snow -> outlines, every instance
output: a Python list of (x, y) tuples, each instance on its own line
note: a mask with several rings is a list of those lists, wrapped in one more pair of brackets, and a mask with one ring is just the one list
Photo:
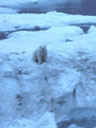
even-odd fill
[[(34, 32), (27, 32), (25, 31), (15, 32), (9, 35), (9, 39), (5, 40), (1, 40), (0, 43), (1, 43), (0, 48), (3, 50), (0, 52), (7, 52), (11, 51), (9, 52), (22, 51), (20, 52), (24, 51), (31, 52), (31, 54), (33, 49), (34, 51), (34, 47), (33, 46), (37, 47), (40, 44), (44, 45), (48, 43), (49, 50), (52, 47), (56, 49), (57, 51), (59, 46), (61, 48), (58, 50), (63, 50), (64, 48), (64, 46), (62, 45), (64, 41), (70, 37), (70, 39), (74, 37), (74, 38), (83, 33), (83, 32), (80, 28), (74, 27), (70, 26), (72, 27), (64, 26), (66, 27), (53, 27), (48, 30), (44, 31)], [(16, 42), (16, 45), (13, 44), (13, 40), (15, 44)], [(54, 38), (50, 38), (51, 35)], [(60, 41), (61, 43), (59, 44), (58, 42)], [(38, 37), (39, 43), (37, 40)], [(53, 45), (55, 44), (55, 48)], [(53, 42), (55, 43), (51, 43), (52, 42)], [(27, 49), (25, 48), (28, 47)], [(70, 32), (69, 30), (70, 28)], [(67, 34), (66, 32), (67, 30)]]
[(96, 27), (92, 26), (91, 27), (88, 32), (88, 33), (95, 32), (96, 31)]
[(79, 126), (78, 126), (74, 124), (71, 125), (67, 128), (84, 128)]
[(15, 120), (15, 125), (11, 125), (7, 127), (10, 128), (14, 128), (12, 127), (17, 128), (38, 128), (36, 127), (42, 128), (46, 128), (44, 127), (49, 128), (57, 128), (55, 121), (54, 116), (52, 113), (46, 112), (38, 121), (38, 122), (33, 121), (30, 119), (22, 118), (20, 121), (19, 119)]
[(75, 15), (77, 16), (73, 15), (71, 15), (60, 13), (54, 12), (50, 12), (46, 14), (24, 14), (20, 15), (20, 14), (15, 15), (15, 19), (13, 14), (10, 15), (10, 14), (3, 15), (5, 14), (0, 14), (0, 25), (1, 23), (0, 29), (1, 31), (16, 30), (17, 26), (19, 28), (33, 28), (34, 26), (38, 26), (42, 28), (43, 27), (60, 27), (58, 26), (62, 27), (66, 25), (79, 24), (83, 23), (82, 24), (86, 23), (89, 24), (91, 23), (96, 24), (96, 17), (94, 16), (87, 16)]
[[(6, 14), (0, 14), (0, 30), (8, 34), (8, 38), (0, 40), (0, 102), (0, 115), (1, 127), (6, 128), (38, 128), (57, 128), (57, 122), (63, 121), (67, 119), (74, 119), (75, 116), (76, 119), (87, 118), (87, 115), (90, 114), (89, 119), (96, 118), (96, 109), (92, 109), (96, 107), (96, 91), (95, 87), (96, 83), (96, 76), (95, 78), (96, 70), (96, 29), (95, 24), (91, 26), (87, 33), (84, 33), (80, 26), (76, 26), (76, 24), (91, 24), (96, 23), (96, 16), (91, 16), (71, 15), (60, 13), (55, 12), (51, 12), (46, 14)], [(48, 61), (40, 65), (32, 60), (32, 52), (41, 45), (47, 45), (48, 53)], [(45, 30), (35, 31), (28, 31), (28, 29), (37, 27), (35, 26), (39, 26), (41, 28), (49, 28)], [(68, 127), (72, 128), (80, 127), (73, 125)]]

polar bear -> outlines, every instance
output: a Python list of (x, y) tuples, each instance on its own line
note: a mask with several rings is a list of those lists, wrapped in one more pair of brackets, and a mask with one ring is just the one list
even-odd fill
[(39, 48), (34, 51), (33, 54), (33, 60), (38, 63), (41, 64), (42, 64), (42, 63), (47, 61), (47, 50), (46, 46), (39, 46)]

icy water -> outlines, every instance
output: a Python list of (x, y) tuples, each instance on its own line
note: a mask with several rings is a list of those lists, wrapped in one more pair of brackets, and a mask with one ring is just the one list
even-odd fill
[(61, 122), (62, 123), (57, 124), (58, 126), (58, 128), (67, 128), (71, 125), (74, 124), (80, 127), (89, 128), (94, 128), (96, 125), (96, 120), (90, 119), (91, 120), (85, 119), (82, 119), (78, 120), (73, 120)]
[(33, 32), (38, 31), (44, 31), (50, 29), (47, 27), (43, 28), (45, 27), (41, 28), (38, 26), (33, 27), (35, 28), (26, 28), (28, 29), (25, 28), (21, 29), (17, 27), (16, 30), (11, 31), (13, 30), (7, 31), (3, 31), (5, 32), (0, 31), (0, 40), (6, 39), (10, 36), (9, 35), (15, 32), (26, 31), (32, 31), (30, 32), (35, 31)]
[(56, 1), (58, 2), (55, 1), (55, 2), (51, 0), (51, 2), (38, 2), (23, 4), (20, 10), (20, 13), (45, 13), (51, 11), (63, 12), (65, 13), (74, 14), (89, 15), (96, 15), (96, 0), (61, 0), (61, 2), (59, 1), (60, 2)]
[(58, 128), (68, 128), (70, 125), (74, 124), (80, 127), (88, 128), (92, 128), (96, 127), (96, 109), (92, 108), (84, 107), (86, 108), (80, 108), (74, 109), (70, 112), (68, 113), (70, 113), (69, 116), (70, 119), (65, 121), (62, 121), (57, 124), (58, 126)]

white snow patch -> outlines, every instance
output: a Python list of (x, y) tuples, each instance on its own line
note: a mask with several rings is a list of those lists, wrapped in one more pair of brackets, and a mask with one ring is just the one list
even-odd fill
[(88, 31), (89, 32), (87, 33), (96, 32), (96, 26), (94, 26), (92, 25)]
[(71, 15), (62, 13), (58, 13), (54, 11), (55, 12), (50, 12), (46, 14), (21, 14), (23, 15), (18, 14), (14, 15), (15, 14), (11, 15), (13, 14), (9, 15), (11, 14), (7, 15), (9, 14), (6, 15), (0, 14), (0, 25), (1, 23), (0, 30), (4, 31), (17, 29), (16, 28), (16, 27), (23, 28), (33, 28), (34, 26), (45, 27), (55, 27), (59, 26), (62, 27), (66, 25), (79, 24), (84, 23), (91, 24), (89, 23), (93, 24), (91, 23), (95, 24), (96, 22), (96, 17), (94, 16), (89, 16), (75, 15)]
[(60, 96), (64, 96), (65, 95), (66, 96), (73, 93), (73, 91), (76, 87), (78, 84), (78, 82), (80, 78), (79, 79), (80, 75), (80, 74), (73, 70), (74, 71), (70, 70), (65, 71), (67, 70), (65, 70), (59, 77), (58, 84), (57, 82), (57, 87), (54, 88), (55, 98), (59, 96), (60, 98)]
[(81, 127), (74, 124), (71, 125), (67, 128), (83, 128), (85, 127)]
[(30, 119), (26, 119), (24, 118), (15, 120), (15, 125), (11, 125), (6, 128), (14, 128), (12, 127), (17, 128), (38, 128), (36, 127), (42, 128), (46, 128), (44, 127), (49, 128), (57, 128), (57, 126), (54, 118), (54, 114), (47, 112), (43, 115), (42, 116), (39, 120), (38, 118), (38, 121), (34, 121)]

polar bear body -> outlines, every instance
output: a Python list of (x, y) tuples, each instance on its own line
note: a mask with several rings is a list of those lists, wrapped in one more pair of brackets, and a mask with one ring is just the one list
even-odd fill
[(47, 61), (47, 50), (46, 46), (42, 47), (43, 46), (39, 46), (39, 48), (34, 51), (33, 54), (33, 60), (38, 63), (41, 64), (42, 64), (42, 63)]

